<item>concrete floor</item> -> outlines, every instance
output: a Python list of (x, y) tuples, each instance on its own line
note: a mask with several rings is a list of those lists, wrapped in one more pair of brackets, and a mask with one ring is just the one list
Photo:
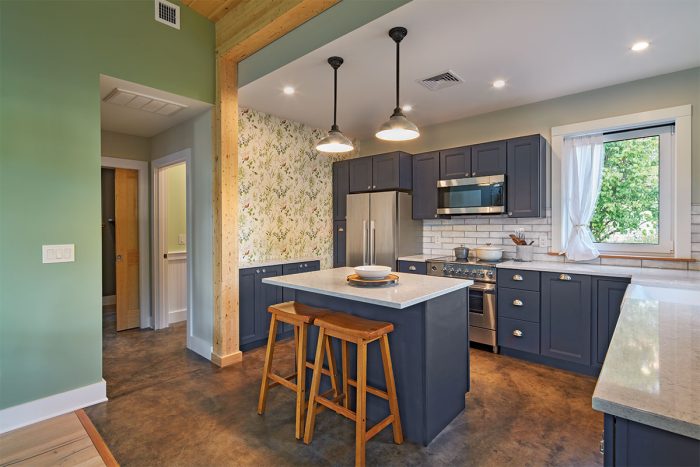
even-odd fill
[[(137, 330), (114, 332), (114, 309), (107, 309), (104, 322), (104, 376), (107, 382), (109, 401), (86, 409), (88, 414), (121, 465), (351, 465), (354, 461), (354, 424), (328, 410), (318, 415), (314, 442), (309, 447), (294, 439), (294, 404), (292, 391), (277, 387), (270, 392), (266, 416), (258, 416), (256, 410), (264, 348), (246, 352), (242, 364), (220, 370), (185, 348), (185, 327), (183, 322), (158, 332)], [(484, 466), (517, 465), (602, 465), (602, 456), (598, 450), (603, 424), (602, 415), (590, 409), (595, 379), (541, 366), (471, 348), (472, 368), (472, 390), (467, 396), (467, 408), (427, 448), (410, 443), (397, 446), (391, 442), (391, 430), (385, 430), (367, 444), (367, 465), (475, 465)], [(276, 352), (276, 370), (288, 375), (293, 369), (292, 344), (288, 341), (280, 344)]]

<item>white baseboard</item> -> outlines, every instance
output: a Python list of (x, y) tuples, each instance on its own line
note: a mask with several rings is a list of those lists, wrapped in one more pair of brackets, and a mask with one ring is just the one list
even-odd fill
[(102, 402), (107, 401), (106, 392), (106, 383), (103, 378), (100, 382), (18, 405), (0, 410), (0, 434), (28, 425)]
[(112, 295), (108, 296), (103, 296), (102, 299), (102, 304), (103, 306), (112, 305), (116, 305), (116, 295)]
[(206, 341), (203, 339), (193, 336), (188, 336), (187, 341), (187, 348), (207, 359), (207, 360), (211, 360), (211, 356), (213, 349), (211, 343)]
[(173, 324), (178, 322), (185, 321), (187, 317), (187, 310), (188, 309), (185, 308), (177, 310), (172, 310), (168, 312), (168, 322), (169, 324)]

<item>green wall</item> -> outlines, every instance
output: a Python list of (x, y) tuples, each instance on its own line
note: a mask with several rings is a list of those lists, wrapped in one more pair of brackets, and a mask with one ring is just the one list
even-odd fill
[[(0, 205), (0, 409), (101, 381), (100, 129), (99, 74), (105, 74), (208, 102), (214, 99), (214, 25), (186, 8), (181, 9), (181, 31), (153, 21), (153, 1), (0, 1), (0, 6)], [(41, 244), (75, 243), (75, 263), (41, 264)]]
[(166, 230), (167, 252), (181, 252), (186, 251), (186, 245), (179, 245), (178, 240), (179, 234), (186, 234), (186, 165), (184, 163), (169, 167), (165, 170), (166, 186), (166, 217), (167, 221)]

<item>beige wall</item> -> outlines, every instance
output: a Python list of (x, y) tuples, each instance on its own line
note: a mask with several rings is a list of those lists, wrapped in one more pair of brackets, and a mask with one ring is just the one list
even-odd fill
[(427, 151), (538, 133), (542, 134), (547, 140), (551, 140), (551, 128), (556, 126), (639, 112), (687, 104), (692, 104), (694, 113), (692, 127), (692, 203), (700, 203), (700, 116), (697, 112), (700, 107), (700, 67), (688, 70), (622, 84), (485, 114), (422, 128), (420, 138), (411, 142), (399, 143), (387, 143), (374, 138), (361, 141), (360, 150), (362, 155), (375, 154), (400, 149), (414, 154)]
[(143, 137), (124, 134), (105, 130), (101, 130), (101, 156), (135, 160), (148, 161), (150, 160), (151, 147), (150, 138)]

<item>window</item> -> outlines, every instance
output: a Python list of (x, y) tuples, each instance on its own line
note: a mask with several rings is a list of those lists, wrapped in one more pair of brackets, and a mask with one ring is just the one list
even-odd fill
[(673, 251), (672, 226), (670, 220), (672, 209), (671, 174), (673, 125), (651, 128), (613, 132), (605, 135), (605, 159), (600, 193), (590, 227), (598, 249), (602, 252), (640, 252), (662, 254), (669, 254)]

